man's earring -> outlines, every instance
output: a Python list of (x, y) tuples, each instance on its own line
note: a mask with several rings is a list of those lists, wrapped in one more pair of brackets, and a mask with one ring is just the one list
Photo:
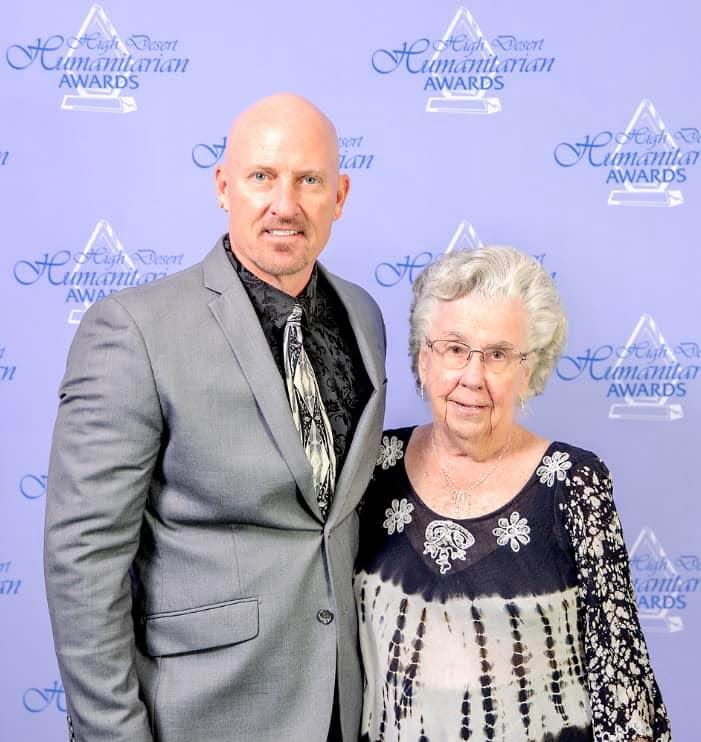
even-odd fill
[(419, 393), (421, 400), (424, 400), (424, 384), (422, 380), (420, 383), (420, 388)]

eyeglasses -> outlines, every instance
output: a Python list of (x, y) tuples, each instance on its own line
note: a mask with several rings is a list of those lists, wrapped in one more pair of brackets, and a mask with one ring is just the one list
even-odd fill
[(483, 349), (472, 348), (466, 344), (458, 341), (438, 339), (434, 340), (426, 339), (426, 346), (435, 353), (445, 368), (453, 370), (462, 369), (466, 367), (473, 353), (480, 354), (482, 363), (490, 372), (499, 373), (505, 371), (517, 361), (520, 363), (524, 362), (532, 351), (522, 352), (502, 347), (494, 347)]

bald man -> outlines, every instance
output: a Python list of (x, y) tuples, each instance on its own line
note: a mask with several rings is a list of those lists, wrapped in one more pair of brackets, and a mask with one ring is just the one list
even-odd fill
[(62, 386), (50, 464), (45, 531), (45, 574), (57, 656), (66, 694), (70, 737), (81, 742), (235, 742), (357, 740), (361, 703), (361, 680), (351, 579), (357, 544), (357, 506), (375, 463), (384, 413), (384, 330), (379, 308), (364, 290), (329, 273), (317, 261), (348, 195), (349, 177), (339, 174), (336, 131), (328, 119), (309, 102), (293, 95), (277, 95), (254, 104), (233, 123), (224, 160), (215, 172), (217, 203), (229, 213), (228, 230), (202, 262), (164, 280), (111, 295), (87, 311), (72, 345)]

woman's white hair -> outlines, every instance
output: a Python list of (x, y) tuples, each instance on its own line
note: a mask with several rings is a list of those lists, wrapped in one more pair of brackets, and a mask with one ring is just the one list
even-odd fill
[(527, 312), (528, 351), (534, 351), (529, 358), (532, 371), (524, 398), (528, 399), (543, 392), (546, 382), (554, 369), (565, 344), (567, 323), (558, 293), (551, 277), (535, 259), (512, 247), (502, 246), (488, 246), (473, 250), (461, 250), (443, 255), (421, 272), (413, 285), (414, 298), (411, 306), (409, 348), (412, 370), (419, 386), (418, 358), (420, 350), (425, 344), (432, 315), (439, 302), (456, 300), (472, 294), (485, 298), (508, 297), (519, 299)]

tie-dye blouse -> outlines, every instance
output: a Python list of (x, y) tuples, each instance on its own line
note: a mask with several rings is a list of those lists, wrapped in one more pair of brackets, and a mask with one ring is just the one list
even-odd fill
[(647, 648), (639, 625), (619, 519), (613, 502), (611, 476), (602, 461), (593, 453), (560, 442), (551, 443), (526, 485), (507, 503), (491, 514), (463, 520), (448, 518), (429, 509), (412, 489), (402, 458), (413, 428), (386, 431), (374, 475), (360, 510), (361, 539), (355, 579), (362, 657), (366, 675), (361, 740), (395, 742), (447, 742), (453, 740), (578, 742), (586, 740), (671, 740), (667, 714), (650, 665)]

